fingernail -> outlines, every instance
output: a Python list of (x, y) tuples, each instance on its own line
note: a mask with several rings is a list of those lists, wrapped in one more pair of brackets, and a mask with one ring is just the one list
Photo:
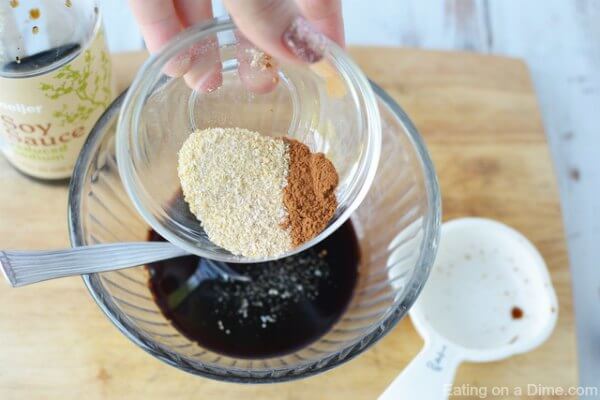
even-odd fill
[(297, 17), (288, 28), (283, 35), (283, 41), (286, 46), (292, 53), (305, 62), (312, 63), (319, 61), (323, 56), (325, 48), (326, 42), (325, 36), (318, 32), (304, 17)]

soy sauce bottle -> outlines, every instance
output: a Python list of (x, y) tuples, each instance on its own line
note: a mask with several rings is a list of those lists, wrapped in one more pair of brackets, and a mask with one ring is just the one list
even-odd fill
[(0, 148), (8, 160), (19, 170), (32, 177), (51, 180), (68, 178), (71, 174), (76, 160), (87, 135), (99, 117), (114, 98), (111, 64), (101, 23), (100, 12), (94, 0), (0, 0)]

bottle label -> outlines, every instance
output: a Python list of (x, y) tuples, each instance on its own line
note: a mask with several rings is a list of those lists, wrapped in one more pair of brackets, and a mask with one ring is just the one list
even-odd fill
[(5, 155), (17, 168), (34, 177), (49, 179), (56, 179), (69, 177), (85, 139), (97, 120), (114, 98), (111, 64), (103, 30), (99, 29), (97, 35), (79, 55), (68, 63), (47, 74), (25, 78), (0, 78), (0, 144)]

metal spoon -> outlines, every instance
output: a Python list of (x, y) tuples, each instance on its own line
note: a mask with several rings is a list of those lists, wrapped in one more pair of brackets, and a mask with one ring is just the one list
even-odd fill
[[(0, 251), (0, 267), (5, 277), (12, 287), (19, 287), (42, 281), (70, 276), (111, 271), (128, 268), (168, 259), (189, 255), (187, 252), (168, 242), (131, 242), (85, 246), (67, 249), (43, 251)], [(215, 279), (245, 281), (250, 281), (250, 278), (241, 275), (229, 268), (225, 263), (211, 261), (203, 263), (205, 270), (203, 276), (207, 279)]]

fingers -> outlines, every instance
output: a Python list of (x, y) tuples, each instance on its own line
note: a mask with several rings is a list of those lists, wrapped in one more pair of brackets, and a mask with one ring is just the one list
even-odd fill
[(345, 43), (342, 8), (342, 0), (296, 0), (297, 5), (306, 18), (322, 33), (342, 47), (344, 47)]
[(210, 19), (213, 17), (211, 0), (174, 0), (174, 6), (179, 19), (185, 28), (200, 22)]
[(193, 89), (205, 92), (210, 92), (220, 87), (222, 83), (222, 70), (216, 38), (213, 37), (205, 39), (194, 44), (190, 50), (191, 56), (191, 68), (184, 74), (184, 79), (187, 85)]
[(261, 94), (267, 93), (273, 90), (276, 86), (279, 80), (278, 73), (278, 66), (274, 59), (269, 55), (258, 49), (251, 43), (239, 32), (236, 34), (238, 41), (236, 48), (236, 56), (239, 62), (238, 71), (240, 79), (246, 88), (254, 93)]
[[(182, 27), (175, 9), (173, 2), (170, 0), (129, 0), (132, 11), (144, 38), (148, 49), (152, 53), (156, 53), (170, 40), (181, 31)], [(186, 52), (182, 52), (171, 60), (164, 68), (164, 72), (171, 76), (182, 76), (189, 67), (190, 63), (189, 56)]]
[(173, 4), (171, 0), (129, 0), (132, 11), (139, 25), (149, 51), (153, 53), (157, 51), (173, 37), (181, 31), (181, 25)]
[(310, 63), (314, 63), (322, 58), (326, 42), (325, 37), (314, 28), (306, 19), (302, 17), (299, 9), (294, 1), (290, 0), (224, 0), (225, 5), (239, 29), (249, 40), (263, 50), (279, 59), (291, 61), (302, 61)]
[[(341, 0), (256, 0), (223, 0), (240, 30), (253, 43), (263, 50), (279, 59), (312, 63), (319, 61), (322, 57), (326, 43), (325, 37), (320, 30), (340, 45), (344, 45), (344, 40), (341, 7)], [(134, 14), (139, 24), (149, 50), (155, 53), (184, 28), (212, 17), (211, 0), (129, 0)], [(210, 91), (219, 87), (222, 83), (220, 60), (216, 40), (212, 38), (198, 43), (189, 50), (175, 57), (165, 68), (165, 73), (175, 77), (183, 75), (188, 85), (195, 89)], [(258, 52), (247, 40), (243, 39), (238, 46), (239, 70), (241, 79), (248, 88), (257, 93), (268, 92), (274, 88), (278, 81), (277, 67), (270, 57)]]
[[(196, 43), (189, 49), (190, 61), (190, 66), (184, 76), (184, 80), (190, 88), (205, 92), (209, 92), (214, 90), (221, 86), (222, 82), (221, 63), (216, 37), (210, 37)], [(212, 7), (211, 0), (175, 0), (174, 3), (177, 14), (184, 27), (188, 27), (213, 18)]]

